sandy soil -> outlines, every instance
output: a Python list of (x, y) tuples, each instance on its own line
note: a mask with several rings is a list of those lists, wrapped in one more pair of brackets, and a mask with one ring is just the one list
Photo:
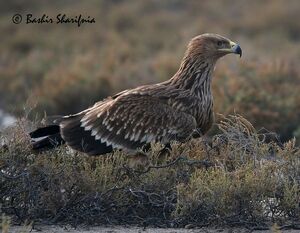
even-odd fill
[[(233, 228), (235, 229), (218, 229), (212, 228), (190, 229), (175, 229), (167, 228), (169, 229), (150, 228), (142, 229), (144, 228), (134, 227), (127, 228), (125, 227), (94, 227), (84, 228), (82, 227), (75, 229), (71, 227), (53, 226), (37, 226), (36, 229), (31, 230), (30, 228), (26, 228), (17, 226), (14, 226), (9, 229), (8, 233), (19, 233), (32, 232), (55, 233), (125, 233), (123, 232), (132, 233), (240, 233), (253, 232), (260, 233), (265, 232), (270, 233), (275, 232), (271, 230), (263, 231), (251, 231), (247, 229)], [(284, 230), (280, 232), (291, 233), (296, 233), (300, 231), (296, 230)]]

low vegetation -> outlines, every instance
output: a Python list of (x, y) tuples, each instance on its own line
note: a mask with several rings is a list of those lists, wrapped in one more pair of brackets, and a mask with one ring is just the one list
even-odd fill
[[(19, 120), (16, 126), (0, 133), (0, 143), (6, 143), (0, 150), (0, 214), (2, 218), (2, 232), (8, 232), (9, 225), (17, 223), (33, 225), (37, 223), (51, 224), (56, 223), (79, 225), (115, 224), (168, 227), (235, 226), (262, 229), (275, 225), (277, 229), (300, 228), (300, 97), (299, 93), (300, 77), (300, 46), (300, 5), (298, 0), (208, 1), (175, 1), (105, 0), (84, 2), (76, 0), (63, 2), (56, 0), (43, 4), (35, 0), (26, 1), (13, 0), (0, 4), (0, 30), (1, 34), (0, 53), (0, 109), (30, 120)], [(161, 145), (155, 144), (149, 154), (150, 166), (132, 168), (130, 157), (119, 151), (102, 157), (88, 157), (63, 146), (54, 150), (35, 153), (31, 151), (27, 132), (35, 127), (29, 122), (39, 120), (45, 115), (69, 114), (82, 110), (100, 99), (125, 89), (166, 80), (176, 72), (188, 41), (194, 36), (206, 32), (219, 33), (240, 43), (243, 50), (242, 60), (229, 55), (218, 63), (213, 80), (214, 110), (229, 117), (219, 116), (215, 127), (210, 132), (209, 139), (193, 140), (184, 144), (173, 144), (171, 155), (159, 156)], [(59, 12), (74, 16), (81, 14), (95, 17), (96, 23), (79, 26), (68, 24), (12, 24), (11, 19), (16, 12), (24, 16), (29, 13), (41, 18), (44, 13), (54, 18)], [(233, 113), (242, 113), (244, 118)]]
[(167, 227), (238, 226), (260, 229), (268, 228), (275, 223), (281, 228), (300, 228), (300, 150), (295, 145), (295, 139), (282, 144), (270, 138), (270, 132), (261, 133), (256, 131), (249, 121), (238, 115), (232, 115), (226, 118), (222, 117), (218, 125), (219, 133), (210, 139), (193, 140), (184, 144), (173, 143), (171, 155), (159, 156), (160, 144), (152, 145), (153, 149), (149, 154), (150, 166), (129, 168), (130, 159), (120, 151), (102, 157), (90, 157), (74, 152), (63, 146), (54, 150), (35, 154), (30, 149), (27, 137), (24, 133), (24, 122), (20, 122), (19, 126), (0, 136), (8, 145), (2, 148), (0, 154), (0, 210), (15, 223), (44, 223), (48, 224), (61, 223), (76, 225), (81, 224), (95, 225), (100, 224), (116, 224)]

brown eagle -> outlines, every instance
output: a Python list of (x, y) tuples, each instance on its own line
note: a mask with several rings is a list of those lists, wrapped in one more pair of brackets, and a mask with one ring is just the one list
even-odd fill
[(74, 149), (90, 155), (99, 155), (111, 152), (115, 149), (120, 149), (130, 152), (134, 152), (151, 142), (160, 142), (167, 145), (173, 140), (183, 142), (191, 137), (204, 135), (209, 129), (214, 121), (213, 100), (211, 89), (212, 76), (217, 60), (227, 54), (232, 53), (242, 55), (242, 51), (239, 45), (224, 37), (216, 34), (203, 34), (193, 38), (188, 45), (178, 70), (171, 79), (157, 84), (140, 86), (134, 89), (126, 90), (96, 103), (91, 107), (79, 113), (61, 117), (53, 124), (36, 130), (30, 133), (33, 143), (33, 149), (56, 146), (65, 142), (69, 146)]

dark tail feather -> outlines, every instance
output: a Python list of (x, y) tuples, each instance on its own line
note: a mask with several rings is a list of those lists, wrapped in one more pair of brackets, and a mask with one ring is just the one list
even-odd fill
[(45, 127), (39, 128), (29, 133), (30, 137), (33, 138), (37, 138), (46, 136), (55, 134), (60, 132), (60, 128), (59, 125), (49, 125), (51, 126), (47, 126)]
[(63, 118), (59, 120), (60, 125), (50, 125), (36, 130), (30, 133), (29, 134), (32, 139), (32, 148), (35, 150), (39, 150), (50, 149), (58, 146), (65, 143), (69, 146), (74, 149), (88, 154), (89, 155), (99, 155), (112, 152), (113, 150), (112, 146), (107, 146), (107, 144), (103, 143), (99, 140), (95, 140), (95, 136), (91, 136), (91, 131), (86, 131), (81, 127), (81, 123), (80, 121), (83, 116), (84, 115), (78, 114)]
[(106, 143), (101, 143), (101, 141), (100, 140), (96, 140), (94, 136), (91, 136), (91, 132), (89, 131), (85, 131), (83, 127), (81, 127), (81, 123), (80, 120), (82, 119), (83, 115), (74, 115), (72, 116), (64, 119), (61, 124), (62, 128), (61, 129), (62, 136), (69, 146), (74, 149), (88, 154), (89, 155), (99, 155), (112, 152), (113, 150), (112, 146), (107, 146)]
[(29, 134), (32, 139), (32, 148), (35, 150), (46, 149), (50, 149), (58, 146), (65, 143), (60, 134), (60, 127), (57, 125), (51, 125), (41, 128), (39, 128)]

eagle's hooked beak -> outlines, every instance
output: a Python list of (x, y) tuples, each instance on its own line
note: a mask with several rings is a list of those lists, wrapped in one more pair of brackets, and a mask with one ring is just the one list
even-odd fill
[(229, 47), (225, 48), (222, 48), (218, 50), (224, 54), (232, 53), (239, 54), (241, 58), (242, 54), (242, 50), (239, 44), (235, 43), (236, 42), (229, 41)]
[(234, 42), (230, 41), (231, 52), (237, 54), (241, 55), (240, 56), (241, 58), (242, 54), (242, 50), (240, 46), (240, 45)]

